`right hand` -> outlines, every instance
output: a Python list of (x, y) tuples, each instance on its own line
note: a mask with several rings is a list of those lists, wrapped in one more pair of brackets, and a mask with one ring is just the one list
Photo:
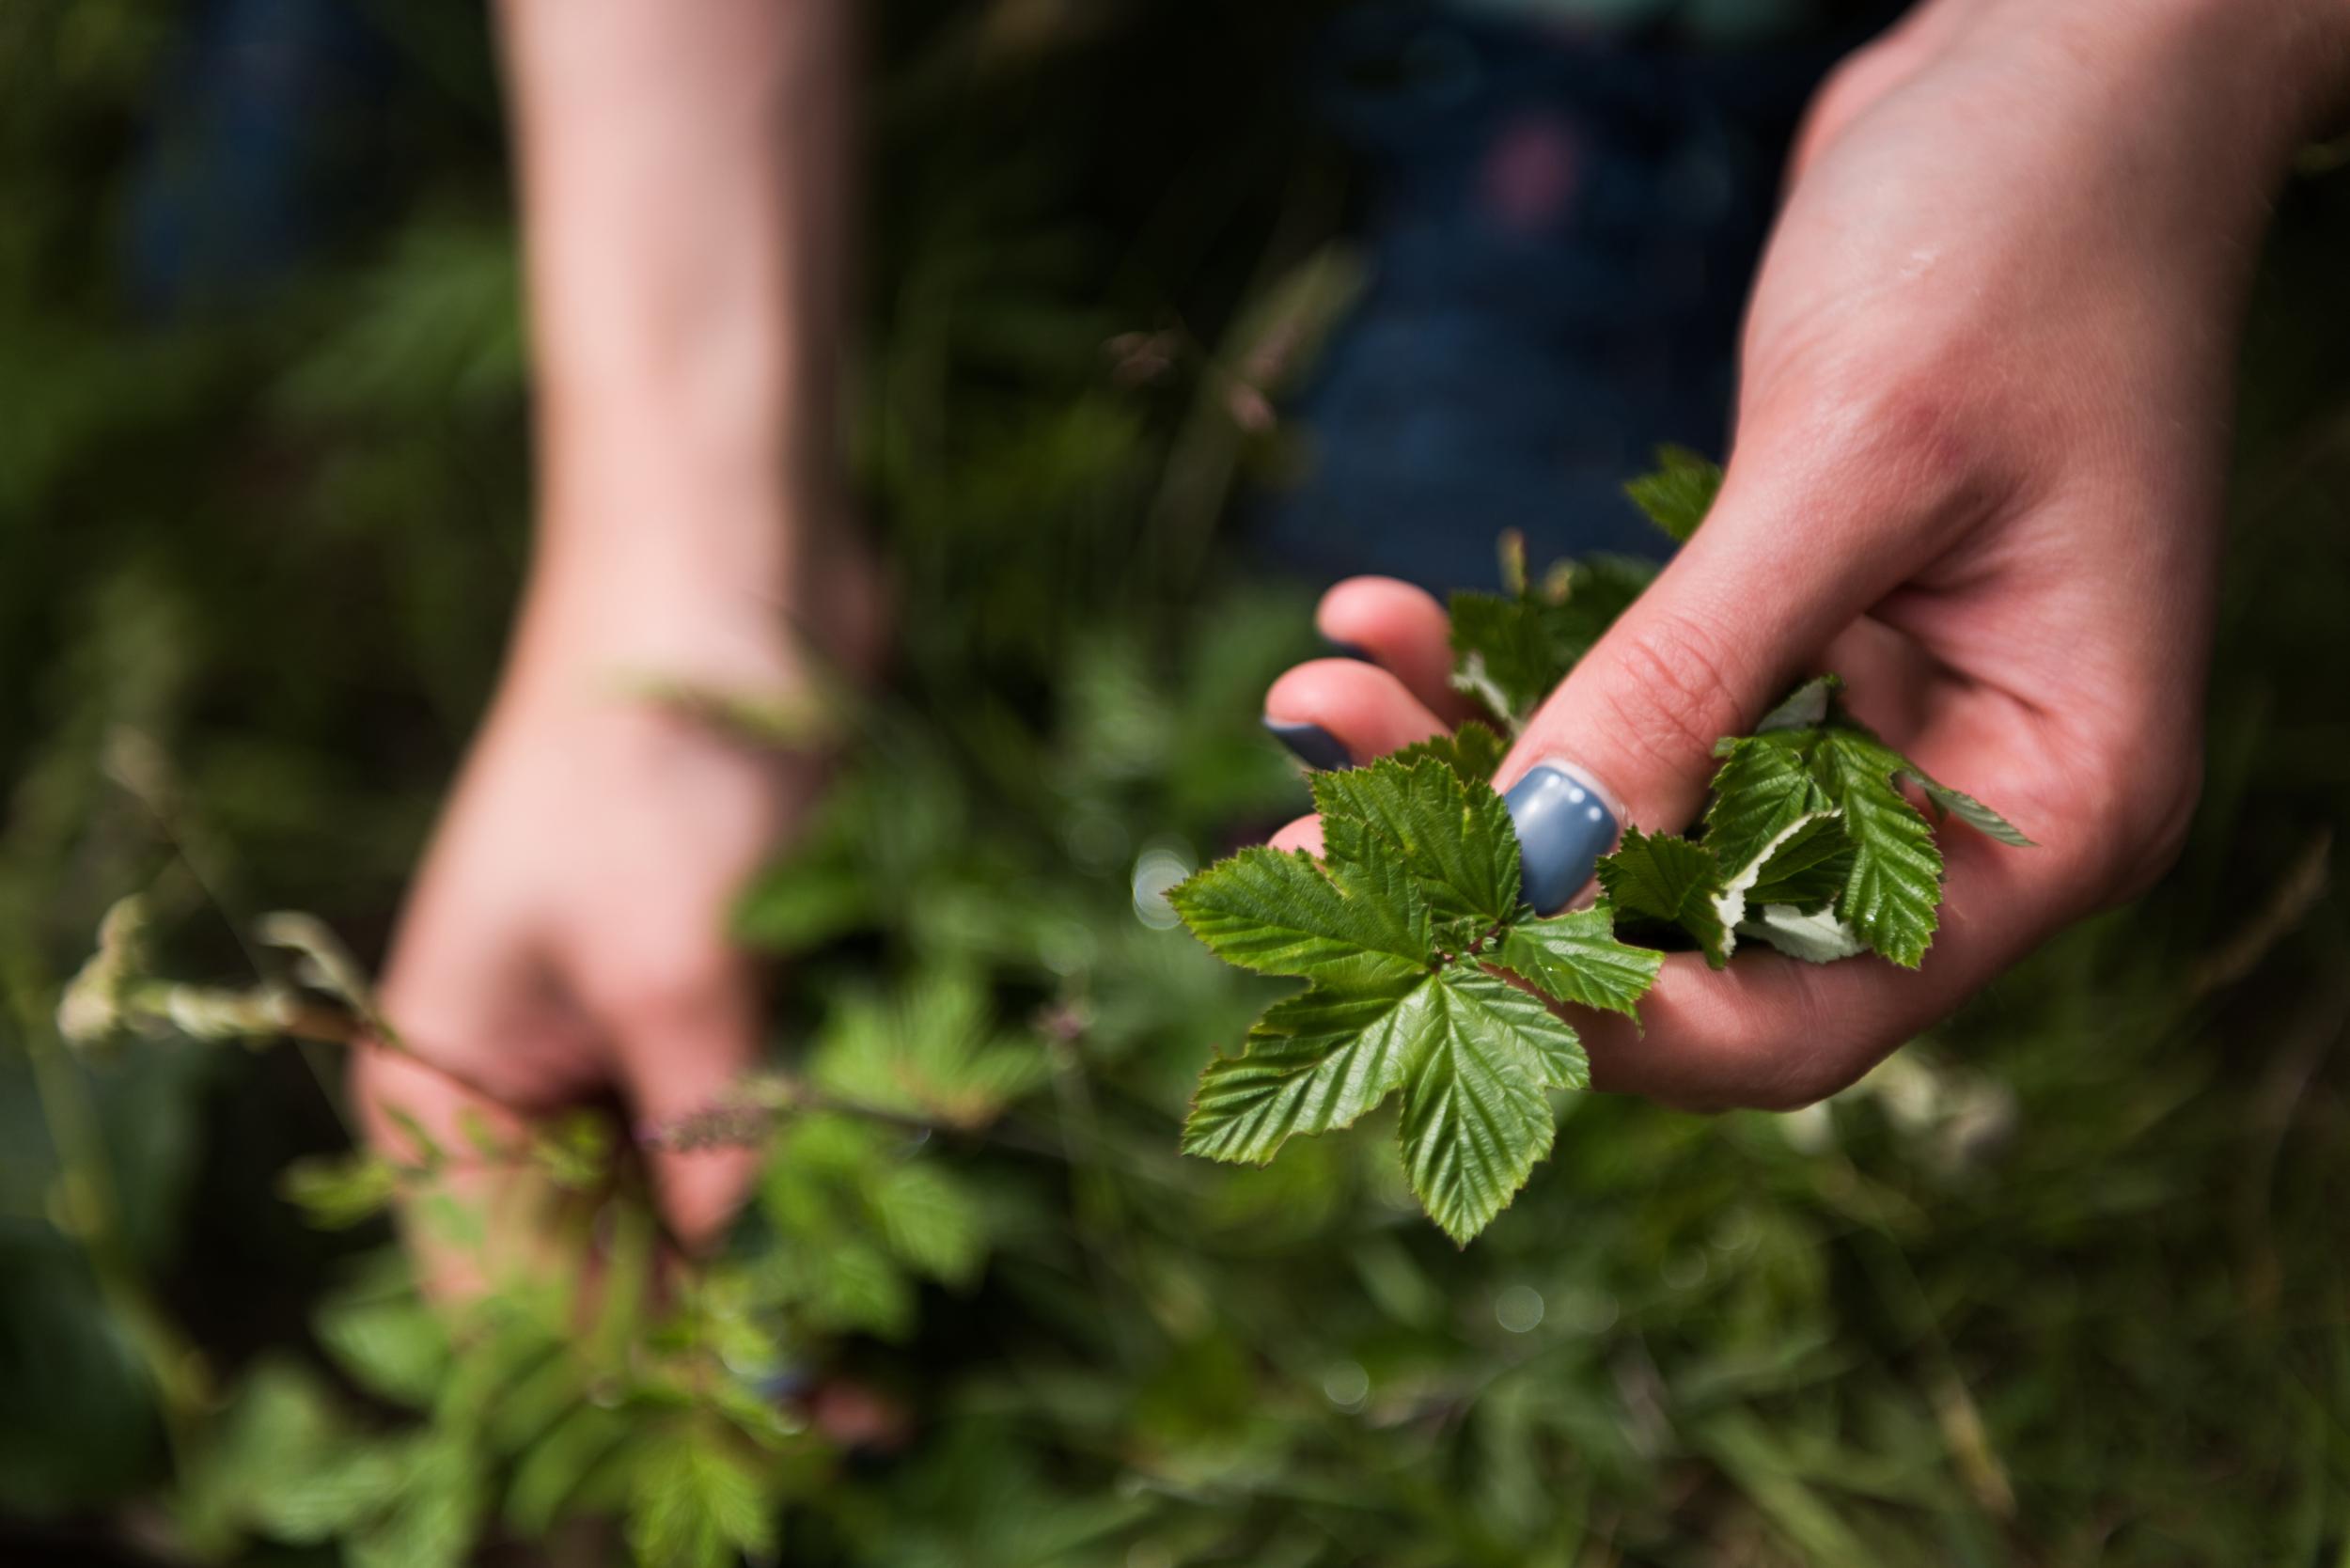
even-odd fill
[[(2295, 137), (2290, 70), (2316, 14), (2288, 4), (2170, 0), (2137, 7), (1942, 0), (1845, 68), (1821, 95), (1749, 309), (1733, 458), (1713, 515), (1650, 589), (1536, 713), (1496, 777), (1504, 792), (1544, 761), (1561, 759), (1597, 781), (1622, 824), (1679, 831), (1701, 806), (1716, 738), (1743, 734), (1797, 677), (1822, 667), (1848, 676), (1857, 713), (1932, 773), (2004, 811), (2040, 848), (2011, 851), (1950, 823), (1942, 929), (1918, 974), (1868, 959), (1817, 967), (1762, 951), (1713, 974), (1693, 955), (1671, 959), (1641, 1010), (1643, 1025), (1581, 1016), (1596, 1084), (1698, 1107), (1803, 1105), (1848, 1085), (1900, 1042), (1942, 1017), (2062, 925), (2143, 889), (2175, 855), (2199, 791), (2201, 697), (2213, 625), (2236, 317), (2272, 187)], [(1403, 584), (1360, 579), (1332, 590), (1320, 614), (1325, 635), (1369, 650), (1384, 667), (1322, 660), (1285, 674), (1266, 698), (1270, 719), (1321, 725), (1360, 761), (1428, 734), (1458, 716), (1441, 608)], [(1606, 835), (1528, 834), (1529, 888), (1539, 836), (1561, 846), (1547, 880), (1580, 886)], [(1319, 848), (1310, 818), (1274, 841)]]

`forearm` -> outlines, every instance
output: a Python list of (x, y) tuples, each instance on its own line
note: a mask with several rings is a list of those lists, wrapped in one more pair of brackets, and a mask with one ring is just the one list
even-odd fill
[(501, 20), (519, 157), (535, 379), (540, 521), (529, 616), (539, 621), (620, 613), (648, 601), (666, 614), (793, 613), (807, 595), (816, 533), (835, 508), (834, 382), (842, 305), (849, 45), (845, 0), (503, 0)]

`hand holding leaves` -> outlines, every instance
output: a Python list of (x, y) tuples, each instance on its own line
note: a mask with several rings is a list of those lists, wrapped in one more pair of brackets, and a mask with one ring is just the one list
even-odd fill
[[(1284, 831), (1291, 843), (1321, 841), (1325, 862), (1260, 849), (1195, 877), (1177, 896), (1178, 910), (1210, 946), (1236, 964), (1310, 980), (1312, 988), (1270, 1009), (1240, 1050), (1208, 1067), (1185, 1139), (1189, 1151), (1222, 1159), (1269, 1160), (1290, 1134), (1342, 1126), (1401, 1090), (1405, 1168), (1428, 1210), (1458, 1239), (1482, 1227), (1525, 1180), (1553, 1137), (1544, 1090), (1585, 1086), (1589, 1074), (1581, 1037), (1527, 994), (1630, 1014), (1665, 969), (1661, 948), (1694, 949), (1708, 970), (1724, 970), (1742, 939), (1819, 964), (1872, 951), (1907, 969), (1918, 966), (1938, 926), (1945, 857), (1911, 792), (2003, 843), (2028, 842), (1997, 813), (1940, 783), (1846, 712), (1835, 676), (1810, 680), (1765, 715), (1748, 736), (1721, 740), (1701, 827), (1685, 839), (1627, 825), (1620, 847), (1596, 867), (1606, 903), (1548, 921), (1524, 903), (1514, 809), (1486, 783), (1507, 757), (1518, 767), (1593, 733), (1559, 723), (1557, 691), (1612, 631), (1655, 574), (1642, 562), (1562, 563), (1530, 582), (1517, 540), (1503, 539), (1503, 594), (1457, 593), (1448, 617), (1412, 606), (1404, 585), (1351, 584), (1351, 603), (1388, 606), (1364, 624), (1391, 676), (1339, 665), (1303, 666), (1286, 705), (1299, 722), (1314, 710), (1305, 687), (1354, 690), (1343, 729), (1426, 735), (1369, 769), (1316, 775), (1317, 819)], [(1781, 1017), (1810, 987), (1792, 971), (1743, 965), (1710, 992), (1685, 984), (1700, 968), (1668, 976), (1657, 1008), (1671, 1023), (1643, 1044), (1621, 1027), (1606, 1031), (1618, 1084), (1669, 1046), (1665, 1086), (1689, 1082), (1703, 1104), (1721, 1063), (1693, 1054), (1691, 1022), (1718, 1032), (1752, 997)], [(1664, 470), (1629, 487), (1632, 496), (1677, 541), (1694, 535), (1719, 485), (1719, 471), (1692, 454), (1667, 452)], [(1765, 1104), (1810, 1081), (1806, 1058), (1842, 1061), (1813, 1040), (1774, 1035), (1739, 1070), (1776, 1082), (1756, 1097)], [(1653, 816), (1678, 822), (1694, 806), (1701, 741), (1641, 793)], [(1436, 713), (1463, 693), (1492, 719), (1443, 734)], [(1450, 641), (1452, 693), (1434, 691), (1428, 651)], [(1874, 982), (1822, 986), (1819, 994), (1860, 994)], [(1707, 713), (1726, 712), (1726, 694), (1708, 691)], [(1641, 666), (1618, 656), (1619, 681)]]

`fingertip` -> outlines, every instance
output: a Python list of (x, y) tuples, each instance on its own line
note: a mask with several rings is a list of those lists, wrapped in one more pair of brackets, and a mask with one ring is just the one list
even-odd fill
[(1474, 708), (1451, 685), (1452, 661), (1449, 613), (1433, 595), (1414, 585), (1391, 578), (1366, 576), (1344, 580), (1326, 592), (1316, 613), (1317, 630), (1332, 645), (1357, 651), (1399, 679), (1414, 697), (1446, 720), (1454, 722), (1472, 713)]
[(1392, 674), (1384, 668), (1340, 657), (1308, 661), (1283, 673), (1267, 691), (1263, 713), (1268, 725), (1289, 728), (1313, 727), (1333, 739), (1350, 760), (1373, 759), (1446, 731), (1447, 726)]
[(735, 1144), (690, 1150), (654, 1150), (647, 1157), (659, 1213), (680, 1249), (690, 1256), (705, 1254), (721, 1243), (756, 1184), (761, 1160), (760, 1150)]
[(1324, 854), (1324, 840), (1318, 815), (1308, 815), (1292, 822), (1274, 834), (1268, 841), (1270, 846), (1285, 853), (1302, 851), (1318, 858)]

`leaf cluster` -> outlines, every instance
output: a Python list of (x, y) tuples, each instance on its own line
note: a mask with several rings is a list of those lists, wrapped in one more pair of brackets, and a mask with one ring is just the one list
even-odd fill
[(1496, 743), (1470, 740), (1464, 767), (1460, 744), (1315, 777), (1325, 856), (1253, 847), (1192, 877), (1170, 899), (1191, 932), (1227, 962), (1261, 973), (1308, 980), (1310, 987), (1274, 1005), (1250, 1029), (1241, 1051), (1206, 1068), (1183, 1135), (1185, 1151), (1221, 1160), (1266, 1162), (1291, 1136), (1344, 1127), (1400, 1090), (1402, 1153), (1410, 1186), (1431, 1216), (1459, 1243), (1476, 1234), (1510, 1201), (1553, 1142), (1553, 1113), (1546, 1090), (1586, 1088), (1589, 1068), (1578, 1034), (1544, 999), (1632, 1013), (1657, 971), (1660, 955), (1615, 942), (1605, 905), (1544, 920), (1520, 899), (1520, 849), (1504, 804), (1474, 769)]
[(1935, 808), (2004, 843), (2023, 847), (2031, 842), (1996, 811), (1930, 776), (1844, 711), (1836, 676), (1822, 676), (1802, 685), (1747, 737), (1723, 740), (1701, 834), (1693, 839), (1627, 830), (1620, 849), (1598, 865), (1602, 886), (1634, 929), (1668, 928), (1688, 940), (1716, 969), (1727, 964), (1740, 937), (1755, 938), (1796, 958), (1823, 964), (1871, 950), (1906, 968), (1919, 964), (1937, 927), (1944, 861), (1931, 823), (1904, 792), (1914, 787)]

